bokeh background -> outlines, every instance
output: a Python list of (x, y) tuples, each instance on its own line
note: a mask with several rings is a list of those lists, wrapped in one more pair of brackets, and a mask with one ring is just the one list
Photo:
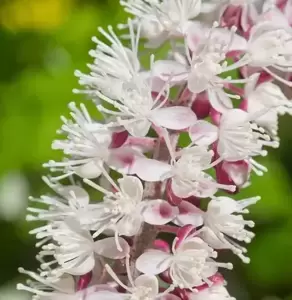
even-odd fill
[[(72, 94), (72, 89), (77, 87), (77, 81), (73, 74), (75, 69), (86, 71), (86, 63), (91, 62), (87, 52), (94, 46), (90, 38), (97, 34), (97, 26), (115, 25), (126, 17), (115, 0), (1, 0), (0, 5), (0, 164), (0, 300), (19, 300), (30, 299), (25, 293), (15, 291), (15, 284), (22, 279), (17, 272), (18, 266), (23, 266), (27, 269), (37, 268), (34, 258), (36, 252), (34, 248), (34, 238), (27, 233), (33, 224), (28, 224), (24, 221), (28, 195), (38, 196), (46, 189), (40, 178), (46, 172), (41, 168), (42, 163), (55, 158), (57, 154), (50, 149), (51, 142), (61, 124), (60, 115), (67, 113), (67, 104), (71, 101), (83, 101), (81, 97)], [(234, 258), (235, 270), (227, 274), (230, 292), (239, 300), (260, 299), (270, 300), (279, 299), (292, 300), (292, 129), (292, 117), (286, 116), (280, 119), (280, 135), (282, 144), (280, 150), (272, 151), (269, 157), (261, 160), (270, 170), (263, 178), (253, 177), (253, 185), (243, 192), (242, 196), (262, 195), (262, 200), (251, 209), (251, 218), (255, 220), (257, 225), (255, 229), (257, 236), (248, 249), (252, 262), (248, 265), (243, 265), (238, 259)]]

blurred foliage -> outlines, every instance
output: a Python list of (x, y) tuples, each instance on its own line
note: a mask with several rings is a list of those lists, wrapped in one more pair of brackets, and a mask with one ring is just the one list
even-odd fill
[[(0, 88), (0, 144), (1, 154), (0, 175), (1, 241), (1, 261), (0, 286), (14, 281), (17, 274), (17, 268), (21, 265), (30, 269), (35, 268), (34, 256), (36, 252), (33, 246), (35, 240), (26, 233), (33, 225), (24, 221), (27, 192), (23, 185), (28, 184), (27, 191), (36, 196), (47, 190), (39, 177), (46, 172), (41, 168), (41, 164), (59, 155), (50, 149), (51, 142), (61, 124), (60, 115), (67, 114), (67, 104), (72, 101), (87, 101), (81, 97), (72, 94), (72, 89), (77, 87), (77, 81), (73, 74), (76, 68), (86, 72), (86, 63), (91, 62), (87, 52), (93, 47), (90, 37), (98, 34), (96, 27), (101, 26), (113, 25), (125, 20), (125, 15), (119, 7), (117, 0), (2, 0), (0, 4), (0, 38), (1, 42), (0, 53), (1, 57)], [(257, 205), (251, 208), (251, 216), (256, 222), (257, 237), (249, 247), (249, 251), (252, 261), (250, 265), (244, 266), (238, 259), (234, 258), (235, 270), (227, 274), (230, 289), (238, 299), (292, 299), (292, 283), (292, 203), (291, 190), (292, 162), (291, 154), (292, 148), (290, 128), (291, 120), (288, 116), (281, 119), (282, 148), (273, 152), (268, 158), (261, 160), (269, 168), (269, 172), (262, 177), (253, 176), (253, 184), (239, 195), (238, 199), (259, 194), (263, 198)], [(0, 299), (17, 299), (8, 296), (0, 290)]]

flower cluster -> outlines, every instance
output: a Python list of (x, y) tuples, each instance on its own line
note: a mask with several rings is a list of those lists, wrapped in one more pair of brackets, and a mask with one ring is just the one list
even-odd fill
[[(279, 147), (278, 128), (278, 116), (292, 111), (292, 105), (281, 88), (285, 85), (291, 88), (292, 60), (292, 1), (212, 0), (121, 0), (120, 4), (133, 18), (115, 30), (110, 25), (106, 30), (99, 28), (102, 39), (92, 38), (97, 47), (89, 52), (93, 60), (88, 74), (75, 71), (82, 88), (73, 92), (87, 94), (104, 119), (98, 120), (91, 116), (85, 106), (70, 103), (70, 119), (61, 117), (63, 124), (58, 133), (63, 137), (53, 142), (52, 147), (65, 153), (63, 161), (50, 161), (43, 166), (52, 172), (43, 180), (53, 192), (38, 198), (29, 198), (35, 204), (28, 208), (27, 221), (44, 221), (44, 224), (31, 231), (38, 241), (40, 267), (37, 273), (19, 269), (30, 277), (26, 285), (20, 283), (17, 288), (33, 293), (33, 299), (134, 300), (214, 300), (233, 299), (227, 291), (225, 281), (220, 272), (221, 268), (232, 269), (232, 263), (221, 263), (217, 253), (224, 249), (235, 254), (246, 264), (249, 260), (244, 243), (250, 243), (254, 235), (250, 230), (254, 225), (253, 221), (245, 220), (243, 215), (248, 213), (248, 207), (260, 200), (259, 196), (235, 201), (232, 196), (250, 185), (251, 172), (261, 177), (268, 170), (257, 161), (262, 156), (267, 155), (267, 149)], [(138, 59), (142, 47), (152, 53), (149, 57), (149, 68)], [(167, 49), (163, 60), (155, 59), (156, 50), (163, 45)]]

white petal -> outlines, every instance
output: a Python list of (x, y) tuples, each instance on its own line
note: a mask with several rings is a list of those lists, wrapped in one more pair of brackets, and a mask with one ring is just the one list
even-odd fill
[(230, 246), (225, 244), (220, 240), (218, 238), (214, 232), (213, 231), (213, 230), (208, 227), (205, 227), (205, 229), (200, 235), (204, 241), (214, 249), (222, 249), (229, 248)]
[(150, 293), (149, 291), (149, 296), (152, 296), (153, 298), (158, 295), (159, 289), (159, 285), (158, 281), (156, 277), (152, 275), (140, 275), (135, 281), (135, 287), (140, 288), (148, 288), (152, 291)]
[(94, 300), (98, 299), (107, 300), (121, 300), (125, 299), (125, 294), (121, 294), (117, 292), (116, 293), (108, 291), (98, 291), (98, 292), (88, 295), (84, 296), (86, 297), (81, 299), (88, 300)]
[(194, 71), (189, 75), (188, 80), (188, 88), (192, 93), (197, 94), (207, 90), (207, 89), (209, 85), (209, 80), (206, 78), (202, 76), (197, 76), (197, 75), (195, 71)]
[(146, 136), (149, 131), (151, 124), (147, 119), (141, 119), (139, 120), (134, 121), (136, 122), (127, 123), (123, 123), (126, 130), (133, 136), (138, 137), (142, 137)]
[(238, 50), (243, 50), (243, 51), (247, 49), (247, 43), (246, 39), (236, 34), (235, 34), (230, 30), (226, 28), (217, 28), (212, 31), (212, 39), (217, 40), (221, 41), (219, 42), (224, 42), (227, 44), (231, 43), (230, 42), (230, 40), (232, 40), (232, 44), (230, 46), (229, 51), (233, 51), (235, 50), (240, 51)]
[(220, 214), (231, 214), (237, 211), (238, 210), (238, 206), (237, 201), (234, 200), (228, 197), (221, 196), (223, 197), (218, 197), (216, 198), (211, 200), (208, 205), (208, 211), (212, 211), (213, 213)]
[(89, 196), (87, 192), (82, 188), (78, 186), (63, 186), (57, 189), (58, 193), (68, 200), (72, 199), (73, 197), (74, 201), (76, 199), (78, 204), (79, 204), (83, 207), (87, 206), (89, 203)]
[(219, 88), (220, 89), (208, 89), (208, 92), (209, 100), (213, 108), (217, 111), (221, 113), (223, 113), (233, 108), (233, 104), (230, 98), (225, 94), (224, 90)]
[(162, 61), (156, 61), (153, 66), (153, 76), (156, 76), (162, 79), (162, 80), (167, 81), (171, 83), (179, 83), (185, 81), (187, 78), (188, 71), (188, 67), (175, 61), (166, 61), (168, 60)]
[[(94, 268), (95, 264), (95, 260), (93, 255), (91, 255), (84, 257), (84, 259), (80, 262), (78, 261), (77, 265), (76, 266), (69, 269), (68, 270), (67, 272), (72, 275), (83, 275), (89, 272)], [(67, 264), (71, 265), (74, 260), (71, 260), (63, 264), (62, 265), (65, 269)], [(75, 259), (78, 260), (79, 260), (79, 257)]]
[(90, 161), (89, 163), (82, 165), (78, 167), (74, 168), (75, 173), (79, 176), (83, 178), (92, 179), (96, 178), (100, 176), (102, 172), (100, 168), (94, 161)]
[(118, 180), (121, 191), (131, 198), (133, 201), (134, 202), (138, 203), (142, 200), (143, 192), (143, 186), (141, 180), (134, 176), (126, 176)]
[(136, 268), (141, 272), (145, 274), (152, 275), (156, 275), (161, 273), (168, 269), (171, 263), (172, 257), (173, 256), (169, 254), (158, 250), (148, 250), (148, 251), (144, 253), (137, 259), (136, 264)]
[(131, 236), (133, 236), (137, 234), (141, 228), (141, 226), (143, 222), (143, 218), (139, 211), (136, 212), (138, 213), (134, 213), (130, 215), (127, 215), (120, 220), (116, 225), (116, 227), (120, 235)]
[(199, 120), (190, 128), (189, 132), (191, 140), (195, 143), (200, 146), (206, 146), (210, 145), (215, 142), (218, 138), (218, 127), (208, 122), (203, 120)]
[(145, 157), (136, 157), (136, 158), (132, 165), (130, 169), (130, 174), (135, 174), (143, 180), (150, 182), (154, 182), (161, 181), (163, 176), (164, 176), (171, 171), (171, 167), (169, 164), (159, 161), (153, 159), (149, 159)]
[(163, 200), (148, 200), (148, 202), (144, 209), (142, 214), (145, 222), (149, 224), (156, 225), (162, 225), (167, 223), (173, 220), (178, 213), (178, 208), (170, 205), (167, 201)]
[(203, 223), (203, 211), (202, 211), (198, 208), (192, 204), (186, 201), (182, 201), (180, 205), (178, 206), (179, 208), (179, 215), (175, 218), (174, 223), (180, 226), (188, 225), (190, 224), (195, 226), (196, 227), (201, 226)]
[(186, 198), (192, 195), (193, 191), (193, 187), (190, 185), (185, 184), (182, 180), (179, 179), (174, 177), (171, 181), (171, 188), (174, 194), (178, 197), (182, 198)]
[(181, 130), (189, 127), (195, 123), (197, 119), (195, 114), (194, 113), (191, 109), (187, 107), (176, 106), (174, 107), (168, 107), (155, 110), (152, 111), (151, 115), (151, 119), (155, 125), (161, 126), (169, 129), (176, 130)]
[(102, 256), (113, 259), (119, 259), (123, 258), (129, 253), (130, 249), (129, 245), (128, 244), (123, 238), (119, 237), (118, 239), (119, 245), (122, 249), (122, 251), (117, 250), (117, 246), (115, 238), (111, 237), (96, 241), (94, 244), (94, 249), (96, 253)]

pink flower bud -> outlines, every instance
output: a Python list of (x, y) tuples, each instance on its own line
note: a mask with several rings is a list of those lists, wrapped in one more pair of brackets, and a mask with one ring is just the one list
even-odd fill
[(191, 107), (193, 111), (196, 115), (198, 119), (203, 119), (209, 116), (211, 108), (211, 106), (209, 101), (208, 96), (206, 92), (201, 92), (203, 93), (200, 93), (195, 96)]
[(79, 279), (77, 283), (77, 291), (80, 291), (86, 289), (89, 285), (91, 281), (92, 277), (92, 272), (90, 272), (86, 274), (79, 277)]
[(110, 147), (111, 148), (113, 149), (121, 147), (127, 140), (128, 136), (129, 135), (127, 131), (123, 131), (119, 132), (114, 132), (112, 135), (112, 139)]

